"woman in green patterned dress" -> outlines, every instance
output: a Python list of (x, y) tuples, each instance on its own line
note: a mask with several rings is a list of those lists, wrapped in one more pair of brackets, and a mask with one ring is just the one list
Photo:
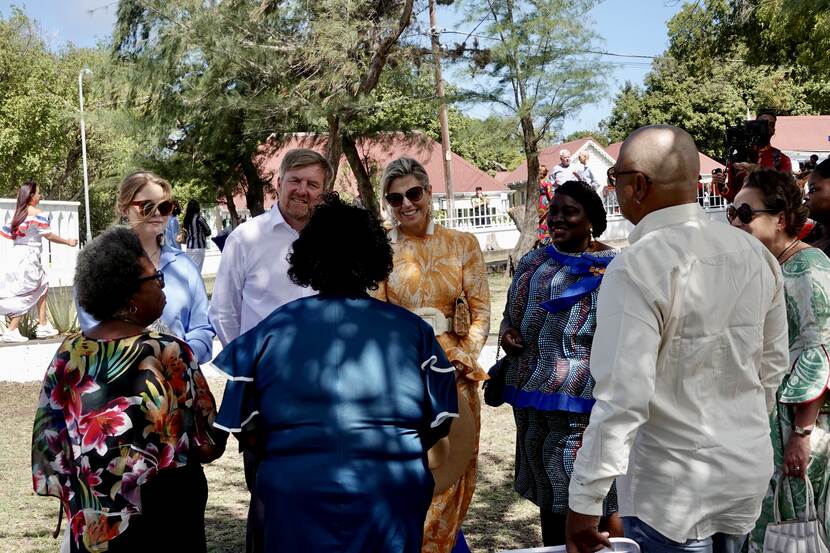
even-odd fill
[(802, 192), (791, 176), (771, 169), (760, 169), (751, 174), (727, 211), (731, 224), (753, 234), (777, 257), (783, 273), (788, 320), (790, 359), (790, 369), (778, 389), (776, 406), (771, 416), (771, 437), (774, 449), (776, 470), (763, 503), (760, 517), (749, 537), (749, 553), (762, 553), (766, 527), (773, 519), (773, 502), (776, 485), (785, 484), (778, 496), (783, 519), (794, 519), (805, 514), (806, 491), (803, 479), (805, 473), (812, 483), (820, 523), (830, 532), (825, 506), (830, 476), (830, 428), (821, 413), (827, 404), (827, 388), (830, 371), (828, 356), (830, 342), (830, 259), (820, 250), (800, 241), (798, 235), (806, 220), (807, 210), (803, 203)]

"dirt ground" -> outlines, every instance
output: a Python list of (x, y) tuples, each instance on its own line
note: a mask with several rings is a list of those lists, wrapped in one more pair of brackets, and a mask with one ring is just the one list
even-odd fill
[[(58, 551), (59, 543), (51, 536), (57, 520), (58, 503), (55, 499), (35, 496), (32, 491), (30, 461), (31, 431), (40, 383), (17, 384), (0, 381), (0, 412), (3, 422), (0, 426), (0, 552), (41, 553)], [(515, 428), (511, 409), (505, 406), (495, 409), (483, 405), (478, 484), (463, 530), (472, 552), (485, 552), (541, 545), (537, 508), (512, 491), (513, 461), (515, 442)], [(230, 443), (228, 449), (222, 458), (206, 467), (210, 493), (206, 514), (206, 527), (209, 551), (233, 553), (244, 550), (245, 521), (248, 494), (245, 488), (241, 457)], [(490, 279), (493, 310), (491, 329), (491, 341), (495, 338), (508, 280), (503, 277), (495, 276)], [(219, 380), (211, 380), (210, 385), (216, 397), (221, 399), (224, 383)]]

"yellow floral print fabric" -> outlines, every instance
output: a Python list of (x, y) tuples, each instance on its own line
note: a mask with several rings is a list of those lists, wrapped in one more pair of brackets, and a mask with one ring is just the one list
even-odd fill
[(490, 297), (483, 255), (476, 238), (472, 235), (434, 225), (433, 232), (422, 237), (415, 237), (393, 231), (394, 268), (387, 281), (373, 294), (378, 298), (414, 311), (426, 307), (438, 308), (448, 319), (453, 317), (457, 299), (463, 295), (469, 306), (471, 323), (468, 334), (462, 338), (451, 332), (437, 336), (438, 341), (455, 367), (459, 401), (467, 400), (476, 418), (476, 448), (472, 460), (459, 481), (441, 494), (434, 496), (425, 523), (423, 553), (450, 553), (475, 489), (480, 418), (479, 386), (488, 376), (477, 361), (489, 332), (490, 310)]

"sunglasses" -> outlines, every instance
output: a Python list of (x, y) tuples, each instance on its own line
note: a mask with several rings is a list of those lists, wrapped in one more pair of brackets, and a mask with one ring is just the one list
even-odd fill
[(759, 213), (775, 213), (778, 211), (771, 209), (754, 209), (746, 203), (744, 203), (737, 207), (737, 208), (733, 205), (728, 206), (726, 214), (727, 215), (727, 219), (731, 224), (735, 218), (739, 219), (743, 224), (749, 224), (755, 217)]
[(161, 288), (164, 288), (165, 283), (164, 278), (164, 274), (160, 270), (156, 270), (152, 275), (141, 277), (138, 280), (139, 283), (142, 283), (146, 281), (156, 280)]
[(142, 200), (140, 201), (134, 201), (129, 204), (131, 206), (136, 206), (144, 217), (149, 217), (157, 210), (161, 216), (167, 216), (172, 213), (174, 206), (173, 202), (169, 200), (165, 200), (157, 203), (151, 200)]
[(405, 197), (411, 202), (415, 202), (420, 201), (423, 197), (425, 189), (421, 186), (415, 186), (410, 188), (403, 194), (395, 192), (386, 194), (385, 198), (389, 205), (396, 208), (401, 206)]
[(608, 169), (607, 174), (608, 179), (614, 184), (616, 180), (619, 176), (630, 174), (638, 174), (642, 175), (647, 182), (651, 182), (651, 178), (647, 175), (641, 171), (635, 170), (617, 171), (614, 165)]

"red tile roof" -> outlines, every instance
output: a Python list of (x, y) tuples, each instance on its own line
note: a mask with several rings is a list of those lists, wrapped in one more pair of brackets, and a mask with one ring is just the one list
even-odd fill
[[(717, 168), (724, 169), (725, 167), (717, 161), (699, 152), (700, 168), (700, 175), (709, 175), (713, 169)], [(622, 142), (611, 143), (604, 149), (614, 160), (618, 159), (622, 143)]]
[(830, 151), (830, 115), (821, 115), (817, 116), (778, 116), (776, 123), (776, 132), (771, 141), (772, 145), (782, 150), (810, 152), (816, 151), (821, 152)]
[[(358, 140), (357, 148), (362, 159), (369, 165), (379, 178), (385, 165), (390, 161), (402, 156), (413, 157), (423, 164), (430, 179), (434, 193), (446, 194), (446, 187), (441, 144), (422, 134), (408, 136), (401, 133), (391, 133), (371, 139)], [(452, 152), (454, 193), (474, 193), (476, 187), (480, 186), (485, 191), (504, 191), (505, 187), (496, 182), (494, 178), (463, 158)], [(267, 147), (262, 147), (263, 157), (258, 161), (261, 173), (270, 174), (272, 182), (276, 187), (276, 179), (280, 163), (288, 150), (301, 147), (310, 148), (323, 153), (326, 147), (327, 138), (298, 134), (291, 137), (276, 150), (269, 152)], [(356, 190), (356, 185), (344, 155), (341, 161), (336, 187), (352, 191)]]

